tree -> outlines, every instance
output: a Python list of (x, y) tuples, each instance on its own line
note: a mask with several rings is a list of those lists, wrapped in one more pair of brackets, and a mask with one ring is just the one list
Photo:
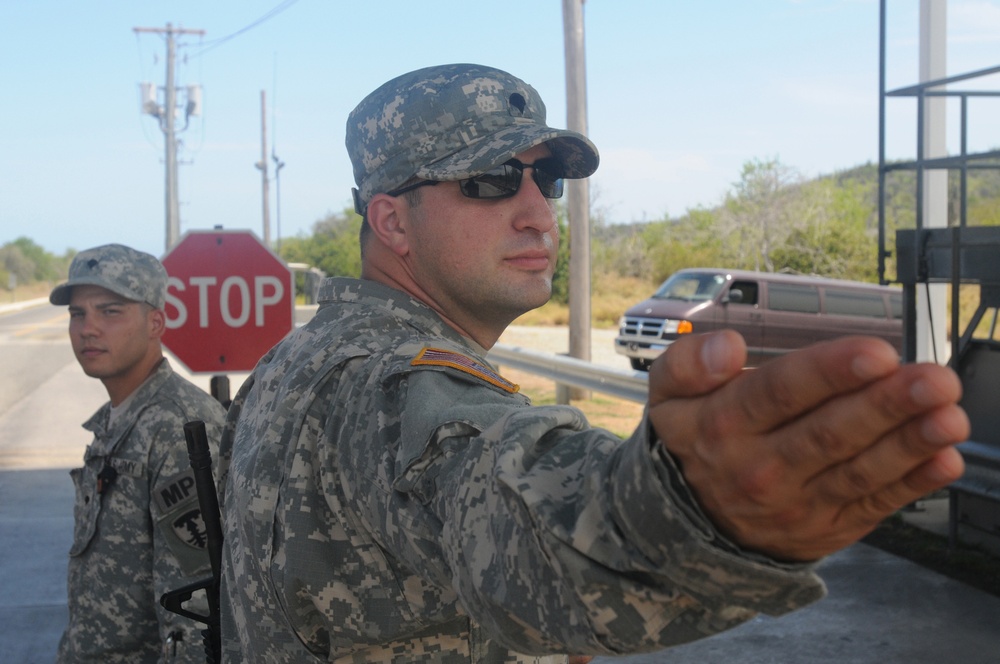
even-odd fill
[(345, 208), (340, 214), (331, 214), (313, 224), (312, 235), (308, 237), (301, 236), (284, 240), (280, 252), (282, 258), (288, 262), (302, 262), (323, 270), (327, 275), (357, 277), (361, 275), (361, 265), (359, 235), (363, 219), (351, 208)]
[(651, 269), (645, 276), (651, 277), (653, 281), (658, 283), (663, 281), (677, 270), (692, 267), (725, 266), (725, 261), (720, 258), (722, 251), (722, 239), (718, 231), (719, 224), (717, 215), (709, 210), (699, 208), (691, 211), (679, 220), (652, 223), (646, 227), (643, 234), (650, 258)]
[(797, 225), (792, 203), (798, 194), (801, 178), (792, 168), (782, 165), (776, 158), (764, 161), (754, 159), (743, 164), (740, 180), (734, 184), (734, 191), (727, 196), (719, 217), (720, 230), (728, 250), (728, 263), (733, 267), (740, 267), (766, 271), (775, 271), (771, 251), (780, 245)]
[(783, 244), (772, 251), (772, 258), (776, 270), (818, 275), (829, 277), (873, 282), (877, 280), (877, 264), (876, 231), (867, 224), (875, 212), (857, 182), (838, 187), (833, 181), (817, 181), (804, 187), (799, 203), (798, 215), (803, 222), (791, 231)]
[(41, 281), (53, 282), (61, 279), (66, 275), (69, 263), (75, 253), (71, 250), (64, 258), (57, 257), (48, 252), (29, 238), (22, 236), (0, 248), (0, 271), (6, 281), (13, 274), (19, 283), (25, 284)]
[(621, 276), (647, 278), (652, 270), (649, 240), (646, 236), (647, 230), (651, 224), (620, 224), (611, 226), (602, 225), (595, 227), (595, 232), (593, 236), (591, 256), (593, 272), (597, 274), (617, 274)]

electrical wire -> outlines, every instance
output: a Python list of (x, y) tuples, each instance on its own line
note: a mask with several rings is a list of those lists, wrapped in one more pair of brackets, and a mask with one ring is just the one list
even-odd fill
[(231, 34), (215, 40), (208, 41), (203, 49), (193, 54), (191, 57), (196, 58), (221, 45), (245, 33), (285, 11), (298, 2), (300, 0), (285, 0), (278, 5), (253, 22)]
[[(142, 110), (142, 104), (141, 89), (137, 96), (138, 105), (141, 111), (138, 117), (139, 125), (145, 139), (150, 146), (158, 149), (163, 146), (153, 138), (147, 129), (149, 123), (141, 121), (145, 114)], [(142, 47), (142, 41), (139, 34), (135, 32), (136, 45), (138, 53), (137, 54), (139, 66), (139, 80), (144, 81), (148, 80), (146, 75), (145, 58)]]

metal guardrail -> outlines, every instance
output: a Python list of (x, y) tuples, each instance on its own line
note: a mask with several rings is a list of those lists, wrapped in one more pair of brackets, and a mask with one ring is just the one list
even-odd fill
[(646, 402), (648, 397), (648, 374), (645, 372), (604, 367), (577, 358), (561, 355), (555, 355), (504, 344), (496, 344), (488, 353), (488, 359), (495, 364), (511, 367), (549, 378), (560, 384), (606, 393), (616, 397), (641, 403)]

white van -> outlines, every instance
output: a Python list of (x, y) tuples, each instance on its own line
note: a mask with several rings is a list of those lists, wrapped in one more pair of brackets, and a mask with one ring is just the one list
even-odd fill
[(755, 366), (771, 358), (825, 339), (854, 334), (877, 336), (888, 340), (898, 351), (902, 351), (902, 291), (898, 288), (858, 282), (782, 274), (708, 268), (692, 268), (679, 271), (668, 278), (650, 298), (628, 309), (621, 319), (615, 345), (616, 352), (629, 358), (633, 369), (647, 370), (654, 359), (682, 334), (706, 332), (726, 328), (740, 332), (748, 345), (747, 366)]

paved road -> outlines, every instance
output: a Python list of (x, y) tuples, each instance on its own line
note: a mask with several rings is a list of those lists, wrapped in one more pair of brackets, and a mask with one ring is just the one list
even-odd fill
[[(621, 658), (597, 658), (594, 664), (698, 664), (738, 662), (742, 664), (936, 664), (944, 661), (965, 664), (997, 664), (1000, 660), (1000, 600), (860, 543), (824, 561), (820, 570), (830, 589), (829, 598), (781, 619), (762, 617), (726, 634), (659, 653)], [(67, 469), (78, 464), (89, 438), (79, 426), (105, 399), (100, 383), (84, 376), (51, 329), (59, 329), (59, 320), (16, 335), (3, 324), (11, 320), (0, 313), (0, 372), (20, 354), (41, 353), (49, 374), (29, 391), (0, 406), (0, 590), (0, 662), (7, 664), (51, 663), (66, 616), (65, 570), (72, 529), (72, 489)], [(207, 375), (194, 378), (207, 390)], [(0, 373), (0, 380), (9, 380), (10, 373)], [(234, 392), (242, 378), (233, 379)]]

